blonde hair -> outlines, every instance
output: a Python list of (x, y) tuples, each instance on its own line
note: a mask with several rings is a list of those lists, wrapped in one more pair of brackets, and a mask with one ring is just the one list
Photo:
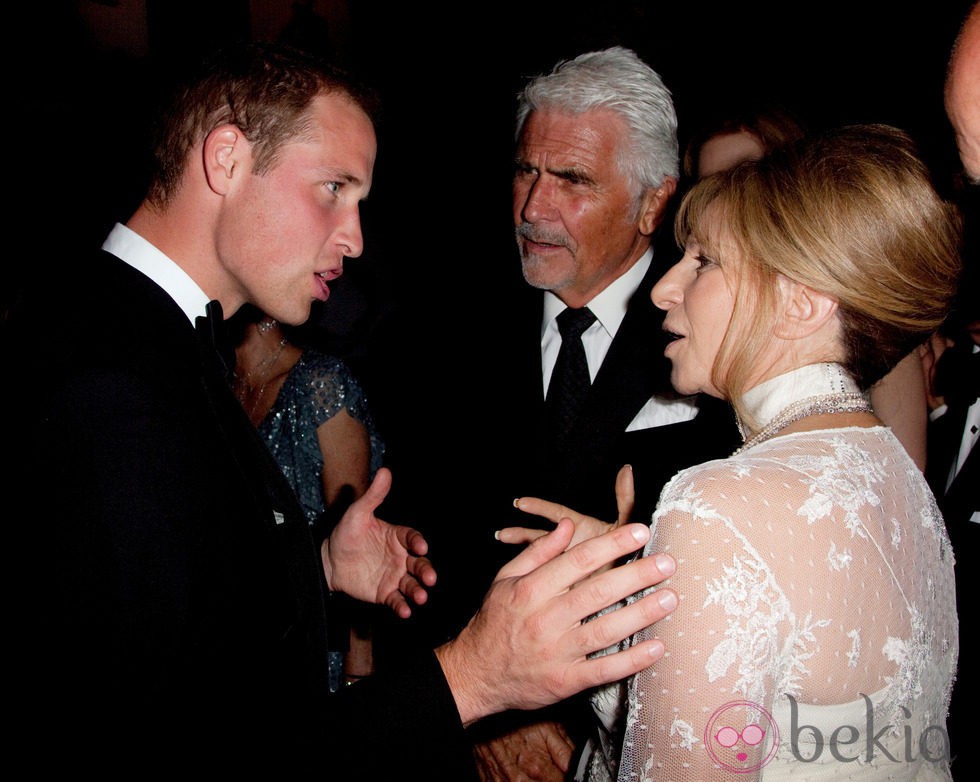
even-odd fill
[(942, 324), (955, 293), (960, 269), (961, 220), (957, 209), (939, 196), (911, 138), (904, 131), (885, 125), (853, 125), (809, 137), (765, 157), (713, 175), (694, 185), (679, 205), (674, 234), (682, 248), (691, 235), (710, 253), (720, 216), (740, 258), (736, 303), (728, 330), (715, 361), (712, 380), (742, 415), (739, 405), (753, 361), (773, 335), (778, 274), (837, 299), (843, 364), (863, 390), (871, 386)]

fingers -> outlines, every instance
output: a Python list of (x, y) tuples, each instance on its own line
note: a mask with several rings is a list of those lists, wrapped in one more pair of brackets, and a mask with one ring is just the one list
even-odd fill
[(523, 512), (541, 517), (553, 523), (557, 523), (562, 517), (570, 517), (574, 518), (575, 512), (562, 505), (535, 497), (522, 497), (514, 500), (514, 506)]
[(408, 577), (412, 578), (421, 584), (427, 587), (433, 587), (437, 580), (437, 572), (429, 559), (421, 557), (411, 561), (410, 562)]
[(627, 523), (633, 511), (635, 496), (633, 474), (631, 465), (624, 465), (618, 472), (615, 483), (615, 491), (617, 507), (617, 526)]
[(527, 544), (546, 534), (546, 531), (532, 528), (516, 527), (509, 527), (496, 531), (495, 538), (501, 542), (511, 544)]
[(412, 604), (422, 605), (428, 600), (428, 591), (413, 577), (407, 574), (400, 579), (398, 589), (391, 592), (385, 599), (385, 603), (399, 618), (408, 619), (412, 613)]
[(581, 637), (575, 640), (584, 656), (617, 644), (622, 640), (648, 628), (661, 620), (673, 611), (677, 605), (677, 598), (672, 589), (662, 588), (653, 591), (641, 599), (596, 616), (576, 629), (581, 631)]
[(582, 662), (574, 673), (572, 686), (582, 690), (594, 687), (602, 684), (627, 678), (650, 666), (663, 657), (665, 649), (663, 643), (657, 638), (637, 644), (625, 650), (606, 655), (601, 655)]
[[(674, 560), (667, 555), (658, 553), (606, 571), (600, 575), (584, 580), (561, 597), (561, 609), (565, 613), (562, 619), (570, 624), (588, 618), (628, 597), (660, 583), (673, 574), (676, 567)], [(676, 596), (671, 590), (662, 589), (648, 595), (641, 600), (607, 613), (583, 624), (578, 629), (578, 653), (585, 655), (606, 648), (661, 619), (676, 607)]]
[(406, 576), (402, 579), (402, 583), (400, 588), (403, 595), (417, 605), (422, 605), (428, 600), (428, 592), (419, 582), (410, 576)]
[(500, 569), (495, 580), (523, 576), (539, 568), (562, 554), (570, 543), (575, 529), (574, 525), (569, 519), (561, 519), (555, 529), (537, 539)]
[[(553, 556), (547, 564), (542, 563), (532, 577), (543, 582), (541, 586), (545, 594), (555, 594), (570, 588), (597, 570), (641, 548), (650, 539), (650, 531), (646, 524), (628, 524), (578, 543), (561, 556)], [(639, 568), (617, 568), (591, 581), (590, 588), (581, 590), (584, 594), (578, 598), (584, 604), (593, 601), (606, 599), (605, 591), (609, 593), (607, 602), (594, 607), (598, 610), (664, 578), (644, 582), (640, 576), (651, 565), (644, 565)], [(554, 538), (559, 529), (575, 529), (569, 520), (563, 519), (556, 530), (532, 544), (524, 553), (530, 552), (536, 545)]]
[(425, 592), (411, 576), (405, 574), (399, 580), (397, 589), (393, 589), (388, 595), (384, 597), (384, 602), (395, 615), (402, 619), (408, 619), (412, 613), (412, 608), (405, 596), (409, 597), (417, 604), (419, 599), (412, 593), (417, 589)]
[(423, 605), (428, 600), (428, 592), (426, 588), (434, 585), (436, 581), (436, 571), (427, 559), (421, 558), (410, 562), (407, 572), (399, 579), (398, 590), (400, 594), (417, 605)]
[(380, 467), (365, 493), (353, 503), (363, 509), (372, 512), (380, 505), (387, 495), (390, 489), (392, 481), (392, 475), (390, 469), (386, 467)]
[(563, 772), (567, 772), (575, 747), (563, 725), (559, 722), (549, 721), (538, 726), (540, 731), (543, 735), (544, 742), (549, 756), (553, 763)]
[(412, 612), (410, 607), (400, 592), (393, 592), (385, 599), (385, 603), (400, 619), (408, 619)]
[(412, 528), (403, 526), (394, 527), (398, 544), (410, 555), (408, 569), (409, 573), (422, 583), (428, 586), (434, 585), (436, 581), (436, 572), (430, 560), (424, 556), (428, 551), (428, 543), (420, 532)]
[(409, 527), (398, 527), (397, 532), (399, 540), (406, 550), (410, 553), (416, 556), (423, 556), (428, 553), (428, 544), (423, 535), (419, 531)]
[(514, 729), (475, 744), (474, 753), (483, 764), (481, 768), (481, 779), (485, 782), (562, 782), (569, 767), (574, 747), (562, 726), (554, 720), (518, 726)]

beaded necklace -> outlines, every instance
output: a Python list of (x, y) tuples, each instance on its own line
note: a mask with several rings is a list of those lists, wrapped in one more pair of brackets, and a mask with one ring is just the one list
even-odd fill
[(874, 412), (865, 393), (859, 391), (853, 380), (838, 363), (823, 363), (803, 367), (771, 379), (750, 390), (743, 398), (746, 406), (760, 422), (764, 422), (761, 428), (750, 436), (741, 420), (737, 422), (745, 442), (732, 455), (737, 454), (775, 436), (780, 431), (796, 422), (812, 415), (865, 412)]
[[(276, 365), (283, 353), (288, 342), (283, 336), (278, 343), (278, 348), (275, 353), (265, 359), (252, 371), (245, 370), (243, 374), (235, 371), (236, 388), (236, 395), (244, 407), (251, 389), (255, 389), (251, 404), (247, 407), (248, 417), (252, 418), (261, 401), (267, 386), (276, 375), (276, 373), (265, 375), (266, 371)], [(256, 388), (253, 382), (257, 377), (262, 381)]]

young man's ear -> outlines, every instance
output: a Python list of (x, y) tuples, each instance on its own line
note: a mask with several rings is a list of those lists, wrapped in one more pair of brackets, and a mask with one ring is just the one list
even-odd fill
[(227, 192), (237, 167), (240, 166), (248, 145), (240, 129), (232, 125), (222, 125), (212, 130), (205, 139), (203, 147), (203, 156), (204, 172), (210, 187), (215, 193), (223, 195)]
[(779, 287), (780, 311), (775, 330), (775, 335), (780, 338), (789, 340), (798, 339), (812, 335), (828, 324), (838, 310), (838, 301), (833, 297), (779, 275), (777, 281)]

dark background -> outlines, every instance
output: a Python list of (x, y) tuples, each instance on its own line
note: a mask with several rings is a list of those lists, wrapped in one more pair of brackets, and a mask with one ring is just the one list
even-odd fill
[(363, 210), (366, 249), (363, 258), (351, 261), (327, 308), (313, 316), (327, 346), (347, 356), (368, 385), (383, 419), (390, 400), (407, 386), (439, 382), (431, 373), (435, 355), (452, 358), (460, 300), (468, 313), (496, 307), (520, 281), (509, 212), (514, 96), (526, 77), (580, 52), (617, 43), (633, 48), (663, 76), (676, 101), (682, 143), (710, 110), (765, 98), (786, 104), (813, 126), (875, 120), (905, 127), (917, 140), (942, 189), (949, 186), (960, 166), (942, 106), (942, 86), (949, 49), (970, 2), (953, 0), (912, 3), (903, 11), (894, 0), (833, 0), (821, 3), (647, 1), (426, 3), (212, 0), (59, 0), (33, 4), (10, 26), (19, 66), (11, 71), (12, 103), (8, 105), (8, 153), (13, 163), (13, 245), (64, 248), (55, 255), (10, 251), (3, 262), (4, 305), (14, 294), (24, 263), (50, 262), (52, 285), (70, 285), (72, 276), (85, 273), (72, 263), (74, 242), (99, 243), (114, 221), (126, 219), (143, 194), (150, 109), (158, 86), (190, 56), (237, 38), (283, 39), (328, 52), (367, 77), (381, 91), (385, 107), (374, 188)]

